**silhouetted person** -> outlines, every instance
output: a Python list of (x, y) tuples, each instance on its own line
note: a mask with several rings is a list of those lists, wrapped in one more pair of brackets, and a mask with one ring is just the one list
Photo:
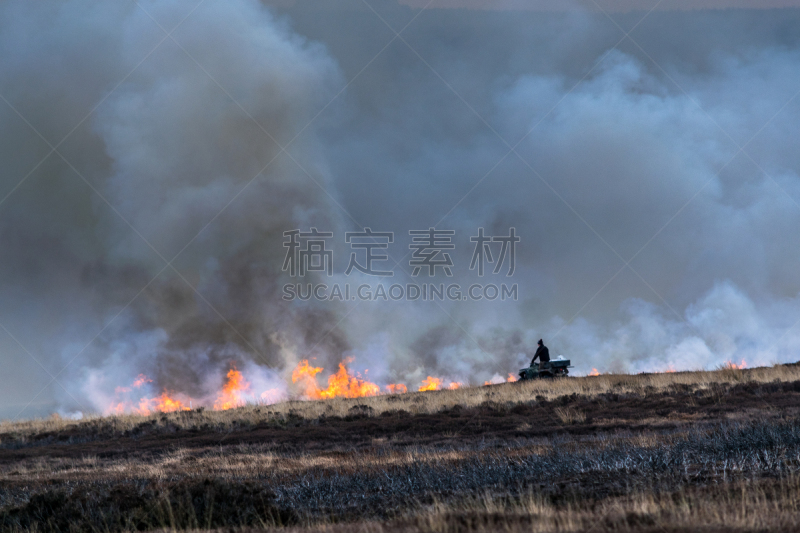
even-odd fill
[(538, 342), (538, 347), (536, 352), (533, 358), (531, 364), (532, 368), (538, 357), (543, 367), (549, 366), (550, 357), (548, 348), (543, 344), (543, 340), (541, 338)]

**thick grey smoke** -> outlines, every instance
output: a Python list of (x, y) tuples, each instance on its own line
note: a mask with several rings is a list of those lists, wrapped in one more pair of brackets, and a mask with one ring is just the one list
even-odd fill
[[(291, 158), (279, 150), (297, 136), (341, 84), (338, 68), (321, 45), (305, 41), (259, 4), (247, 1), (222, 4), (205, 3), (189, 14), (195, 4), (181, 2), (86, 6), (81, 2), (40, 4), (6, 3), (3, 7), (3, 95), (32, 125), (25, 124), (5, 105), (3, 135), (21, 146), (8, 146), (3, 160), (17, 164), (4, 173), (4, 195), (49, 151), (32, 128), (54, 146), (86, 115), (90, 116), (59, 148), (69, 165), (54, 153), (3, 203), (4, 323), (49, 369), (30, 380), (31, 361), (22, 354), (9, 358), (6, 374), (12, 387), (17, 375), (39, 387), (71, 361), (59, 378), (66, 388), (52, 391), (72, 408), (106, 406), (108, 394), (143, 373), (153, 378), (155, 390), (166, 387), (202, 398), (207, 389), (218, 388), (229, 364), (251, 361), (280, 370), (288, 362), (282, 347), (288, 338), (300, 349), (337, 321), (332, 309), (288, 309), (279, 298), (282, 232), (296, 226), (339, 227), (323, 188), (331, 187), (313, 131), (304, 133), (291, 145)], [(347, 342), (336, 331), (320, 345), (339, 360)], [(22, 388), (8, 397), (30, 399)]]
[[(414, 388), (429, 374), (472, 384), (507, 375), (529, 359), (537, 338), (544, 337), (553, 353), (571, 357), (579, 372), (711, 368), (730, 360), (751, 365), (793, 361), (800, 338), (800, 281), (795, 267), (800, 259), (800, 185), (795, 145), (800, 101), (791, 100), (800, 88), (800, 15), (796, 10), (654, 12), (615, 50), (622, 33), (604, 15), (590, 12), (535, 13), (429, 10), (413, 21), (404, 36), (379, 53), (394, 35), (363, 2), (339, 3), (335, 9), (301, 1), (269, 7), (250, 0), (215, 3), (159, 2), (116, 4), (6, 2), (0, 8), (0, 95), (2, 180), (0, 194), (0, 277), (4, 402), (11, 417), (33, 399), (29, 414), (58, 406), (63, 411), (107, 409), (142, 372), (150, 377), (149, 395), (167, 389), (210, 404), (232, 363), (251, 380), (253, 398), (271, 401), (292, 393), (289, 376), (297, 361), (306, 358), (330, 372), (345, 357), (375, 383), (403, 382)], [(390, 283), (409, 283), (408, 231), (433, 226), (457, 231), (454, 278), (436, 277), (435, 283), (518, 282), (518, 302), (282, 302), (283, 231), (316, 227), (336, 234), (334, 283), (381, 281), (343, 273), (349, 255), (342, 233), (363, 227), (397, 234), (390, 253), (399, 264)], [(498, 236), (514, 226), (520, 236), (515, 276), (478, 276), (467, 269), (478, 227)], [(372, 4), (385, 21), (399, 30), (418, 12), (389, 0)], [(614, 14), (627, 32), (645, 13)]]

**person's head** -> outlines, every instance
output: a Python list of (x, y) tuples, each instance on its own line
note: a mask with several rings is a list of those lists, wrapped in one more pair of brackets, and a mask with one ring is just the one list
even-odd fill
[(540, 338), (537, 344), (540, 346), (544, 345), (543, 344), (543, 340), (541, 339)]

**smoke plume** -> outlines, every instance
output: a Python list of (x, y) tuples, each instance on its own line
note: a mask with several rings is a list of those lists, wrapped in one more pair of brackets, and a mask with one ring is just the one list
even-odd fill
[[(291, 396), (291, 370), (304, 358), (332, 373), (342, 360), (377, 384), (406, 383), (412, 390), (429, 374), (472, 384), (509, 374), (530, 360), (538, 339), (573, 361), (576, 373), (708, 368), (743, 359), (750, 366), (795, 361), (800, 337), (800, 280), (795, 269), (800, 259), (800, 160), (794, 143), (800, 121), (800, 10), (786, 9), (630, 12), (606, 14), (585, 10), (550, 12), (431, 9), (421, 13), (404, 1), (344, 2), (325, 7), (309, 0), (268, 5), (252, 0), (177, 2), (8, 2), (0, 5), (0, 160), (4, 163), (0, 188), (0, 337), (3, 415), (102, 410), (143, 373), (151, 394), (172, 390), (210, 404), (232, 366), (242, 370), (263, 402)], [(282, 285), (297, 281), (284, 272), (284, 231), (313, 228), (334, 233), (334, 276), (312, 273), (303, 283), (400, 283), (518, 283), (518, 301), (284, 301)], [(408, 231), (433, 228), (456, 230), (453, 277), (411, 277)], [(351, 252), (343, 233), (366, 227), (396, 234), (385, 266), (396, 273), (386, 280), (344, 273)], [(513, 277), (490, 273), (482, 278), (468, 268), (478, 227), (490, 235), (507, 235), (512, 226), (520, 237)], [(410, 23), (399, 40), (392, 33)]]

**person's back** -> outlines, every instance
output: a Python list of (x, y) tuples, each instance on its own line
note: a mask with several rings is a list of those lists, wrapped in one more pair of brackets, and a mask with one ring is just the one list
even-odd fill
[(543, 344), (543, 340), (541, 338), (538, 342), (538, 347), (536, 352), (531, 363), (531, 367), (535, 363), (538, 358), (542, 364), (549, 363), (550, 360), (548, 348)]

